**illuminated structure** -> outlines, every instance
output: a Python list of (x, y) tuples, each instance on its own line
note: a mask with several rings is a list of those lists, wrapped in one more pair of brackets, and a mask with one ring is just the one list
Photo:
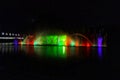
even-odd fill
[(0, 35), (0, 43), (6, 43), (17, 44), (25, 38), (19, 34), (13, 33), (1, 32)]
[(93, 41), (91, 40), (86, 36), (82, 34), (78, 33), (71, 34), (63, 33), (47, 33), (45, 32), (32, 35), (28, 35), (24, 37), (19, 34), (13, 33), (6, 33), (2, 32), (0, 36), (0, 43), (9, 43), (14, 44), (18, 45), (16, 44), (27, 45), (32, 45), (36, 46), (40, 45), (38, 46), (45, 45), (60, 46), (88, 46), (86, 47), (95, 46), (102, 47), (106, 47), (106, 43), (102, 36), (98, 36), (98, 39), (97, 37), (96, 41), (98, 43), (94, 44), (96, 42), (91, 42)]
[(43, 34), (34, 35), (30, 35), (25, 38), (22, 43), (24, 45), (35, 45), (33, 46), (42, 45), (48, 45), (63, 46), (85, 46), (89, 47), (92, 46), (97, 46), (106, 47), (106, 45), (103, 45), (103, 38), (102, 37), (98, 37), (97, 41), (98, 43), (94, 45), (93, 44), (93, 42), (88, 38), (84, 35), (79, 33), (76, 33), (71, 35), (69, 34), (55, 34), (57, 35), (53, 34), (47, 34), (43, 35)]

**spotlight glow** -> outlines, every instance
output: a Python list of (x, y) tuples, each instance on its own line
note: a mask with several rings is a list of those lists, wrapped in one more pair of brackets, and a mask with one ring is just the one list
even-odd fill
[(73, 40), (71, 43), (71, 46), (75, 46), (75, 42)]
[(4, 35), (4, 32), (2, 32), (2, 35)]
[(98, 47), (101, 47), (102, 45), (102, 39), (103, 41), (102, 37), (99, 37), (98, 40)]
[(64, 35), (61, 35), (63, 36), (59, 36), (58, 43), (59, 46), (64, 46), (66, 41), (66, 37), (68, 36)]

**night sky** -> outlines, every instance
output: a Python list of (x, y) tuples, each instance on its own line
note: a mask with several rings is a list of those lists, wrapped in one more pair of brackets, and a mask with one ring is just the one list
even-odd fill
[(119, 24), (120, 15), (119, 15), (120, 13), (118, 9), (119, 9), (117, 2), (111, 2), (99, 0), (94, 1), (86, 0), (62, 0), (22, 0), (5, 0), (1, 2), (0, 3), (0, 31), (17, 32), (31, 32), (36, 30), (47, 29), (52, 29), (56, 28), (66, 30), (78, 30), (78, 28), (83, 27), (90, 26), (94, 27), (98, 27), (108, 25)]

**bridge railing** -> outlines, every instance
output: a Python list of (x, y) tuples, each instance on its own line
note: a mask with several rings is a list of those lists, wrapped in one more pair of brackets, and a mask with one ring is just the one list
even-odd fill
[(0, 37), (0, 39), (25, 39), (22, 37)]

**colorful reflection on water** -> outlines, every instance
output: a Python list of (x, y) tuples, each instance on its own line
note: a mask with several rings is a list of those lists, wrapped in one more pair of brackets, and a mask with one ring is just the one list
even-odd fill
[(103, 51), (102, 53), (102, 47), (98, 47), (98, 55), (99, 59), (102, 59), (103, 53), (102, 55)]
[(82, 59), (87, 58), (91, 58), (93, 55), (96, 59), (96, 57), (101, 60), (102, 60), (103, 56), (103, 54), (105, 54), (103, 47), (75, 47), (59, 46), (28, 46), (30, 45), (26, 46), (12, 45), (11, 46), (6, 44), (2, 44), (0, 47), (0, 51), (2, 54), (7, 53), (20, 53), (18, 54), (22, 53), (20, 54), (24, 53), (25, 55), (36, 56), (38, 58), (54, 58), (58, 59), (63, 58), (61, 59), (74, 58), (82, 58), (80, 59), (84, 58)]
[(36, 55), (45, 57), (58, 58), (58, 57), (65, 58), (66, 56), (66, 48), (64, 47), (50, 46), (34, 46), (34, 50), (36, 54)]

